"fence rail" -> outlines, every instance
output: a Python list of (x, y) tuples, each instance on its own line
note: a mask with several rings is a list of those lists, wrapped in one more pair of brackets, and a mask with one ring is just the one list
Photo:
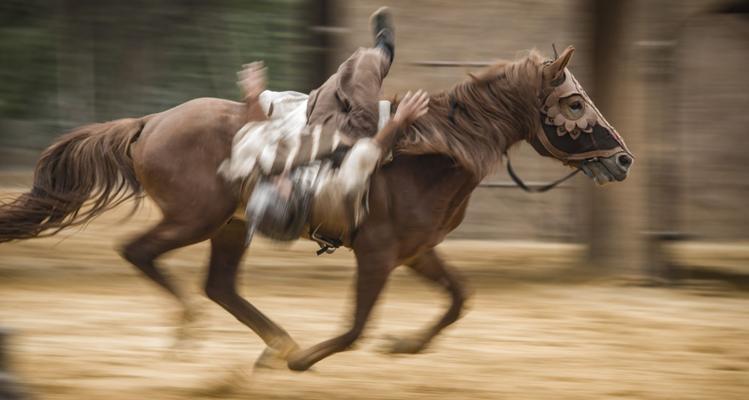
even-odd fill
[(407, 63), (408, 65), (428, 67), (484, 67), (489, 66), (495, 63), (491, 61), (462, 61), (440, 60), (421, 60)]

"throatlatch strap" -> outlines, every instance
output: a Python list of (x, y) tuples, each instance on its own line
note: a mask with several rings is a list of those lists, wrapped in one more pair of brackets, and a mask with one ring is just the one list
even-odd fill
[(507, 169), (508, 173), (513, 181), (522, 189), (527, 192), (532, 193), (542, 193), (547, 191), (557, 186), (567, 180), (571, 178), (582, 170), (579, 167), (567, 175), (553, 182), (543, 185), (530, 187), (525, 184), (519, 177), (512, 168), (510, 160), (509, 155), (505, 153), (505, 157), (507, 160)]

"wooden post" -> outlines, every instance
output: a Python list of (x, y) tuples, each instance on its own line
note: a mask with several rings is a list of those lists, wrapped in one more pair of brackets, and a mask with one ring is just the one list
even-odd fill
[(644, 23), (644, 39), (635, 42), (638, 56), (641, 61), (640, 74), (648, 96), (642, 97), (645, 106), (644, 119), (647, 123), (648, 136), (647, 143), (647, 158), (643, 160), (646, 174), (647, 207), (646, 246), (644, 258), (644, 272), (654, 279), (669, 278), (669, 262), (665, 253), (664, 244), (669, 240), (678, 239), (678, 208), (681, 187), (678, 172), (680, 132), (674, 130), (671, 116), (675, 114), (674, 106), (676, 97), (673, 88), (673, 64), (676, 24), (671, 11), (681, 5), (673, 0), (662, 0), (652, 2), (641, 2), (641, 19)]
[(587, 264), (593, 268), (592, 272), (622, 275), (638, 275), (642, 272), (644, 245), (642, 233), (645, 215), (643, 178), (645, 173), (642, 163), (644, 147), (640, 145), (643, 141), (640, 83), (636, 72), (636, 61), (628, 44), (633, 38), (629, 22), (634, 12), (631, 2), (624, 0), (592, 0), (587, 4), (593, 11), (593, 60), (592, 64), (593, 86), (593, 99), (600, 110), (622, 135), (637, 159), (626, 182), (611, 184), (603, 188), (586, 185), (582, 191), (587, 220), (584, 226), (584, 236), (588, 245)]
[(333, 61), (335, 52), (335, 26), (336, 22), (334, 12), (336, 8), (335, 0), (316, 0), (309, 2), (307, 7), (308, 23), (312, 26), (310, 29), (310, 48), (312, 49), (310, 69), (309, 86), (310, 91), (322, 85), (337, 68)]

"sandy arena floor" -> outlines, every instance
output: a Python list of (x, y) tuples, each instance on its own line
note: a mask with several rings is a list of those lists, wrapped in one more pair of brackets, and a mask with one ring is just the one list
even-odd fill
[[(380, 352), (387, 336), (410, 332), (432, 321), (446, 305), (446, 297), (403, 270), (395, 274), (365, 336), (354, 350), (329, 357), (304, 374), (281, 370), (252, 370), (253, 362), (264, 346), (254, 334), (200, 294), (200, 285), (207, 256), (205, 244), (169, 254), (164, 265), (193, 295), (203, 314), (193, 333), (198, 337), (181, 350), (172, 350), (176, 305), (116, 256), (112, 247), (159, 215), (147, 207), (127, 223), (120, 222), (125, 210), (106, 215), (81, 232), (68, 232), (56, 238), (0, 245), (0, 324), (14, 332), (10, 353), (15, 370), (38, 399), (577, 399), (749, 399), (749, 296), (720, 284), (697, 284), (668, 289), (639, 287), (601, 279), (581, 281), (568, 279), (578, 250), (575, 246), (449, 242), (442, 252), (467, 275), (475, 292), (466, 316), (442, 335), (424, 355), (392, 356)], [(245, 259), (242, 290), (249, 299), (286, 328), (305, 347), (339, 333), (348, 321), (353, 266), (351, 254), (343, 250), (332, 256), (314, 257), (312, 244), (302, 242), (287, 249), (261, 242)]]

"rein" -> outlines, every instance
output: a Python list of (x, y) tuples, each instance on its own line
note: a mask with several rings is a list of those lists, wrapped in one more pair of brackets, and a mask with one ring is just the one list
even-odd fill
[(524, 191), (530, 193), (542, 193), (551, 190), (574, 176), (583, 169), (579, 167), (574, 170), (574, 171), (559, 179), (544, 185), (530, 187), (524, 183), (522, 179), (517, 175), (512, 167), (509, 156), (505, 151), (505, 157), (507, 160), (507, 166), (506, 164), (507, 171), (513, 181)]

